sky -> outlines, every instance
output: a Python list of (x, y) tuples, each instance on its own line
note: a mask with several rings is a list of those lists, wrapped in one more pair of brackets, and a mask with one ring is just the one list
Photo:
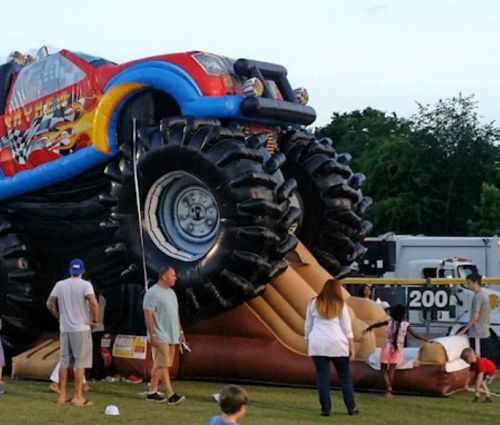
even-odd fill
[(152, 55), (195, 50), (203, 50), (235, 58), (243, 57), (277, 63), (286, 66), (292, 87), (306, 87), (310, 95), (310, 103), (317, 111), (316, 127), (328, 124), (333, 112), (344, 112), (371, 107), (406, 118), (417, 112), (417, 103), (435, 103), (441, 98), (475, 94), (482, 122), (500, 121), (500, 2), (495, 0), (310, 0), (306, 1), (290, 0), (206, 0), (87, 0), (83, 2), (25, 0), (21, 2), (11, 1), (2, 4), (2, 37), (0, 41), (0, 60), (15, 50), (26, 52), (44, 45), (91, 53), (119, 63)]

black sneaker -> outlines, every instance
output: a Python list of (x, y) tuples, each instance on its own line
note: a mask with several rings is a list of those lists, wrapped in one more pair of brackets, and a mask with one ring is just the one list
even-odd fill
[(166, 398), (161, 396), (158, 392), (153, 392), (155, 393), (151, 393), (147, 394), (146, 399), (150, 401), (159, 402), (166, 402), (167, 400)]
[(170, 396), (169, 396), (167, 400), (169, 405), (175, 405), (179, 404), (183, 401), (185, 400), (185, 396), (175, 393)]
[(359, 410), (357, 409), (355, 409), (350, 411), (349, 410), (348, 415), (352, 416), (357, 415), (359, 414)]

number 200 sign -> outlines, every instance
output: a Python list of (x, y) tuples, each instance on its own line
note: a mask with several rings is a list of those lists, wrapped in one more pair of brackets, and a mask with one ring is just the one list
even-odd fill
[(436, 288), (408, 288), (408, 308), (415, 310), (448, 310), (452, 307), (450, 304), (450, 289), (447, 287), (440, 287)]

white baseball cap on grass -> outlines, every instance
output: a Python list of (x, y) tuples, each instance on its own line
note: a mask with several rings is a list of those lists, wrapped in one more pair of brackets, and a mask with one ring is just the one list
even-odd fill
[(117, 416), (121, 414), (120, 413), (118, 407), (115, 405), (108, 405), (105, 409), (105, 415), (113, 416)]

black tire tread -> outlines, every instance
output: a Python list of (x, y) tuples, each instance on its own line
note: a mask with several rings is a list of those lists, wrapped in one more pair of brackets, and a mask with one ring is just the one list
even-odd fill
[(338, 154), (332, 146), (334, 144), (328, 139), (316, 140), (314, 136), (303, 131), (291, 131), (284, 134), (279, 141), (279, 148), (286, 156), (287, 160), (283, 167), (285, 178), (294, 178), (297, 182), (297, 192), (302, 200), (305, 211), (302, 225), (298, 232), (299, 237), (327, 270), (335, 276), (345, 275), (350, 266), (363, 252), (360, 242), (371, 230), (372, 225), (361, 217), (371, 204), (371, 199), (362, 195), (360, 188), (365, 178), (362, 173), (353, 173), (348, 164), (351, 158), (350, 154)]
[(45, 309), (45, 299), (41, 297), (37, 289), (41, 286), (40, 275), (33, 266), (26, 236), (4, 216), (0, 214), (0, 316), (3, 320), (3, 327), (2, 331), (4, 343), (8, 349), (18, 351), (29, 346), (33, 339), (38, 335), (39, 329), (37, 325), (37, 313)]
[[(183, 118), (169, 118), (161, 121), (160, 127), (142, 128), (138, 133), (138, 145), (143, 147), (137, 155), (139, 177), (156, 166), (155, 158), (185, 152), (212, 165), (219, 179), (217, 189), (234, 200), (221, 206), (230, 239), (235, 241), (226, 256), (228, 261), (217, 269), (213, 264), (192, 268), (188, 271), (177, 270), (181, 285), (176, 285), (183, 319), (190, 321), (213, 315), (242, 303), (262, 293), (269, 278), (277, 276), (286, 269), (287, 263), (282, 257), (297, 244), (296, 238), (288, 234), (288, 228), (297, 217), (297, 213), (288, 207), (288, 195), (297, 184), (292, 181), (284, 181), (279, 170), (284, 160), (284, 154), (270, 155), (265, 148), (266, 137), (259, 135), (248, 135), (223, 127), (217, 120), (195, 120)], [(125, 255), (129, 264), (142, 264), (130, 234), (132, 228), (137, 225), (132, 163), (128, 148), (123, 148), (113, 162), (106, 167), (106, 174), (111, 182), (110, 191), (101, 196), (102, 203), (110, 207), (109, 218), (100, 224), (104, 228), (116, 228), (114, 243), (105, 250), (109, 254)], [(148, 273), (156, 277), (160, 267), (148, 261)], [(129, 268), (122, 272), (139, 280), (141, 273)], [(262, 193), (262, 197), (255, 197), (255, 192)]]

